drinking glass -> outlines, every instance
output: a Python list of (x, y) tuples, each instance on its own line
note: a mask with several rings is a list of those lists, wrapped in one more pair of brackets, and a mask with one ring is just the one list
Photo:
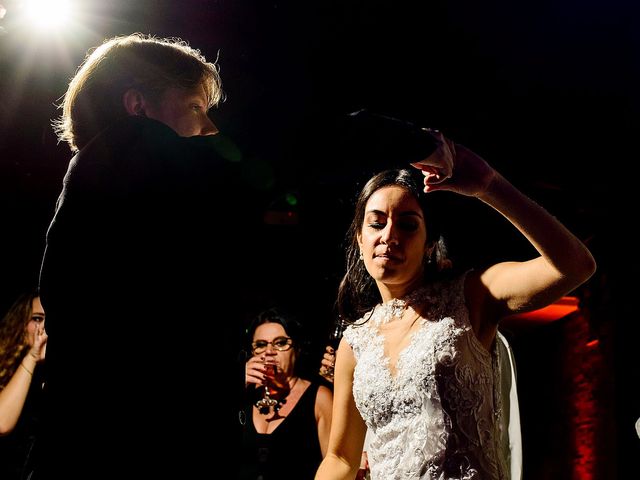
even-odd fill
[(277, 362), (273, 359), (267, 358), (264, 363), (265, 373), (265, 384), (263, 390), (263, 397), (256, 402), (256, 406), (261, 414), (268, 414), (272, 408), (277, 412), (285, 401), (286, 397), (290, 391), (289, 384), (283, 372), (279, 370)]
[(346, 325), (344, 321), (341, 317), (338, 317), (329, 338), (330, 345), (336, 350), (337, 350), (345, 329)]

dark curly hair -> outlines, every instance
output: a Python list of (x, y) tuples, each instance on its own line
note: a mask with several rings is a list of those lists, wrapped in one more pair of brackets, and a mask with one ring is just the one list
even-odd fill
[(31, 292), (20, 295), (9, 309), (0, 322), (0, 390), (4, 388), (12, 377), (26, 353), (28, 346), (28, 340), (26, 334), (26, 327), (32, 316), (32, 301), (39, 296), (36, 292)]

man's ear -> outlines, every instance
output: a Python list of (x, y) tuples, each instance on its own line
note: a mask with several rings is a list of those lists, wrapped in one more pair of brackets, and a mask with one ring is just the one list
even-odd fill
[(123, 101), (123, 105), (128, 114), (131, 115), (145, 116), (145, 99), (141, 92), (134, 88), (129, 88), (123, 95), (122, 99)]

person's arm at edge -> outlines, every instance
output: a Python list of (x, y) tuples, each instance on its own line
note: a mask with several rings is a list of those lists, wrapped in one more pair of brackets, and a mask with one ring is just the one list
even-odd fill
[(15, 427), (22, 411), (29, 391), (32, 379), (33, 371), (36, 365), (35, 360), (28, 355), (26, 355), (6, 386), (0, 393), (0, 437), (9, 434)]
[(31, 384), (34, 371), (38, 362), (44, 358), (45, 347), (47, 337), (43, 330), (39, 327), (36, 331), (36, 343), (24, 357), (8, 383), (3, 390), (0, 391), (0, 437), (9, 434), (15, 427), (22, 412)]
[(328, 451), (315, 476), (315, 480), (350, 480), (354, 478), (357, 472), (361, 461), (362, 451), (366, 430), (366, 426), (357, 409), (352, 393), (353, 375), (356, 362), (352, 349), (345, 339), (342, 339), (338, 348), (335, 367), (333, 409), (331, 430), (329, 441)]

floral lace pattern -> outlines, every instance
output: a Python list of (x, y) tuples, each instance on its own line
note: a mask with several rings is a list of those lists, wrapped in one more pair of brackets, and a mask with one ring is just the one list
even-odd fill
[(357, 362), (354, 374), (353, 393), (356, 404), (371, 434), (368, 450), (372, 479), (379, 480), (405, 479), (446, 480), (503, 480), (509, 478), (509, 469), (500, 449), (501, 401), (499, 391), (499, 365), (495, 351), (490, 353), (480, 344), (472, 330), (463, 296), (464, 274), (452, 281), (434, 283), (421, 288), (407, 297), (407, 302), (425, 305), (421, 310), (423, 316), (419, 329), (413, 334), (407, 347), (399, 354), (394, 375), (384, 352), (384, 337), (378, 327), (388, 321), (388, 310), (381, 308), (374, 309), (366, 323), (362, 323), (369, 315), (345, 330), (344, 337), (352, 348)]

